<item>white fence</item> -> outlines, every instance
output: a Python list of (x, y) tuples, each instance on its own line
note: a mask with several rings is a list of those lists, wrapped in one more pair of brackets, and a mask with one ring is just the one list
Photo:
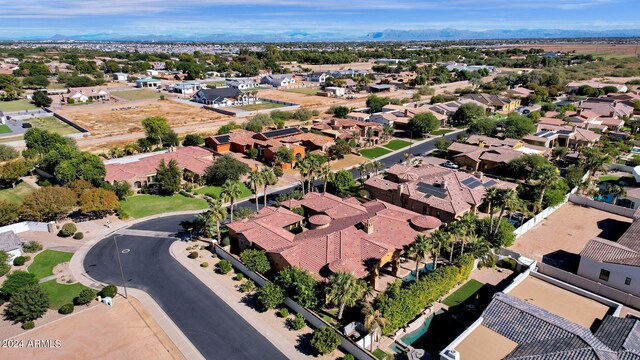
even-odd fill
[[(221, 247), (215, 244), (214, 251), (219, 257), (230, 261), (232, 265), (246, 276), (254, 281), (260, 286), (264, 286), (269, 280), (262, 276), (248, 269), (241, 261)], [(315, 328), (327, 327), (332, 328), (332, 326), (326, 322), (319, 316), (313, 312), (302, 307), (289, 298), (286, 298), (284, 303), (295, 312), (301, 314), (310, 325)], [(376, 360), (375, 356), (367, 350), (360, 347), (350, 339), (342, 335), (340, 332), (336, 331), (341, 340), (341, 347), (346, 351), (354, 356), (357, 360)]]
[(524, 234), (546, 218), (567, 202), (570, 196), (571, 195), (567, 195), (562, 203), (554, 207), (549, 207), (545, 209), (534, 217), (529, 220), (516, 229), (514, 232), (517, 238)]
[(634, 209), (622, 207), (604, 202), (594, 200), (586, 197), (580, 196), (576, 194), (571, 194), (569, 197), (569, 201), (576, 204), (585, 206), (593, 208), (615, 214), (627, 217), (632, 218), (635, 211)]
[(0, 227), (0, 233), (11, 231), (17, 234), (18, 233), (29, 231), (42, 232), (49, 232), (49, 223), (24, 221), (26, 222), (22, 222)]

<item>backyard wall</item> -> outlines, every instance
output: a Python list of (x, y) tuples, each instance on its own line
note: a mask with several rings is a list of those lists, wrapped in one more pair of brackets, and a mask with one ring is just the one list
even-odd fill
[(29, 231), (42, 232), (49, 232), (49, 223), (37, 222), (25, 221), (23, 222), (17, 223), (1, 227), (0, 228), (0, 233), (11, 231), (17, 234), (18, 233)]
[(615, 214), (627, 217), (632, 218), (635, 211), (634, 209), (627, 208), (595, 200), (575, 194), (571, 194), (569, 197), (569, 201), (576, 204), (593, 208)]
[[(241, 271), (244, 275), (253, 280), (260, 286), (264, 286), (269, 280), (262, 276), (248, 269), (241, 261), (221, 247), (216, 244), (214, 247), (214, 251), (219, 257), (230, 261), (233, 267)], [(327, 327), (332, 328), (331, 325), (326, 322), (319, 316), (313, 312), (307, 309), (302, 307), (289, 298), (286, 298), (284, 303), (295, 312), (301, 314), (310, 325), (315, 328)], [(343, 336), (340, 332), (336, 331), (341, 340), (341, 347), (347, 352), (351, 354), (358, 360), (376, 360), (375, 356), (365, 349), (361, 348), (354, 342), (350, 339)]]

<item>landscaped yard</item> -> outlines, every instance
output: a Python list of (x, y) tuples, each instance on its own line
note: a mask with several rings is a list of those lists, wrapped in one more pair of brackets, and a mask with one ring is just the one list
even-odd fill
[(435, 135), (436, 136), (446, 134), (451, 132), (455, 130), (449, 129), (438, 129), (440, 130), (436, 130), (430, 133), (431, 135)]
[(39, 279), (52, 275), (53, 275), (53, 268), (58, 264), (70, 261), (73, 253), (51, 250), (44, 250), (35, 257), (32, 264), (28, 267), (28, 271), (33, 274)]
[(615, 176), (605, 175), (607, 176), (603, 176), (599, 177), (599, 181), (602, 182), (616, 182), (620, 180), (631, 181), (632, 181), (633, 183), (634, 179), (632, 175), (624, 176)]
[(472, 296), (482, 288), (485, 285), (477, 280), (471, 279), (457, 290), (449, 296), (442, 302), (449, 307), (457, 306), (465, 302), (468, 298)]
[(319, 91), (319, 87), (304, 87), (302, 88), (287, 89), (283, 90), (283, 91), (301, 94), (308, 95), (314, 95)]
[(73, 303), (73, 299), (79, 295), (80, 291), (88, 287), (79, 283), (69, 284), (58, 284), (55, 279), (40, 284), (41, 288), (48, 294), (49, 298), (49, 308), (55, 310), (59, 309), (63, 305)]
[(13, 131), (6, 125), (0, 125), (0, 134), (10, 133)]
[(133, 218), (141, 218), (147, 216), (163, 213), (178, 211), (195, 210), (200, 210), (208, 207), (207, 203), (204, 199), (190, 198), (181, 195), (167, 196), (145, 195), (132, 196), (121, 202), (121, 208)]
[(250, 111), (256, 111), (260, 110), (273, 109), (283, 107), (286, 105), (278, 104), (277, 103), (262, 101), (264, 102), (262, 102), (258, 104), (251, 104), (238, 106), (234, 107), (241, 110)]
[(4, 200), (12, 203), (21, 204), (24, 198), (35, 189), (25, 182), (19, 182), (15, 188), (9, 188), (0, 190), (0, 200)]
[(156, 91), (146, 90), (124, 90), (122, 91), (116, 91), (111, 93), (112, 95), (129, 100), (158, 99), (161, 94)]
[(390, 141), (387, 144), (383, 145), (386, 148), (393, 150), (397, 150), (401, 149), (410, 145), (410, 141), (400, 140), (395, 139)]
[(0, 111), (5, 112), (12, 112), (30, 110), (34, 110), (38, 108), (30, 103), (24, 100), (14, 100), (12, 101), (0, 101)]
[[(219, 198), (221, 191), (221, 186), (204, 186), (194, 191), (195, 194), (206, 194), (215, 197)], [(245, 184), (244, 183), (240, 183), (241, 194), (240, 198), (243, 198), (251, 196), (253, 194), (251, 190), (247, 188)]]
[(359, 153), (364, 157), (371, 159), (379, 157), (387, 154), (391, 152), (391, 150), (381, 147), (374, 147), (376, 148), (372, 148), (359, 150)]
[(393, 357), (392, 355), (385, 352), (379, 348), (377, 348), (373, 351), (373, 355), (378, 359), (383, 360), (388, 360), (393, 359)]

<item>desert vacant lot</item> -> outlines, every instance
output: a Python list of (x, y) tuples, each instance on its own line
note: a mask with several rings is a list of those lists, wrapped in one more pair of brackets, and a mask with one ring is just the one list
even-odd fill
[(574, 51), (579, 54), (628, 54), (632, 55), (637, 54), (638, 48), (637, 44), (591, 44), (569, 43), (560, 44), (557, 43), (553, 44), (538, 44), (515, 46), (522, 48), (541, 48), (547, 51), (554, 51), (569, 52)]
[[(79, 125), (89, 130), (95, 135), (111, 135), (142, 131), (141, 123), (143, 119), (153, 116), (164, 116), (172, 127), (229, 119), (231, 118), (219, 113), (203, 109), (199, 107), (168, 100), (145, 100), (138, 102), (124, 104), (120, 103), (95, 104), (79, 107), (66, 107), (60, 110), (60, 114), (71, 119)], [(132, 109), (114, 110), (128, 105)]]
[(300, 106), (319, 106), (323, 105), (326, 106), (340, 104), (355, 101), (353, 100), (349, 100), (336, 98), (332, 98), (312, 95), (307, 95), (303, 93), (297, 93), (290, 90), (283, 91), (279, 90), (267, 90), (259, 92), (259, 97), (269, 99), (289, 102), (302, 105)]
[(111, 93), (114, 96), (129, 100), (158, 99), (161, 95), (158, 91), (148, 90), (140, 89), (142, 90), (131, 90), (115, 91)]
[(283, 91), (300, 94), (309, 95), (309, 96), (314, 95), (318, 92), (320, 88), (318, 87), (304, 87), (300, 88), (284, 89)]

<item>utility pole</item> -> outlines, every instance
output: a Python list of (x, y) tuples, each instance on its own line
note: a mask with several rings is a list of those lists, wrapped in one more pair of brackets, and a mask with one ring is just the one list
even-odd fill
[(114, 242), (116, 250), (117, 257), (123, 285), (124, 291), (124, 295), (125, 299), (128, 299), (126, 284), (121, 260), (120, 255), (120, 253), (117, 241), (117, 237), (122, 236), (120, 235), (114, 235)]

